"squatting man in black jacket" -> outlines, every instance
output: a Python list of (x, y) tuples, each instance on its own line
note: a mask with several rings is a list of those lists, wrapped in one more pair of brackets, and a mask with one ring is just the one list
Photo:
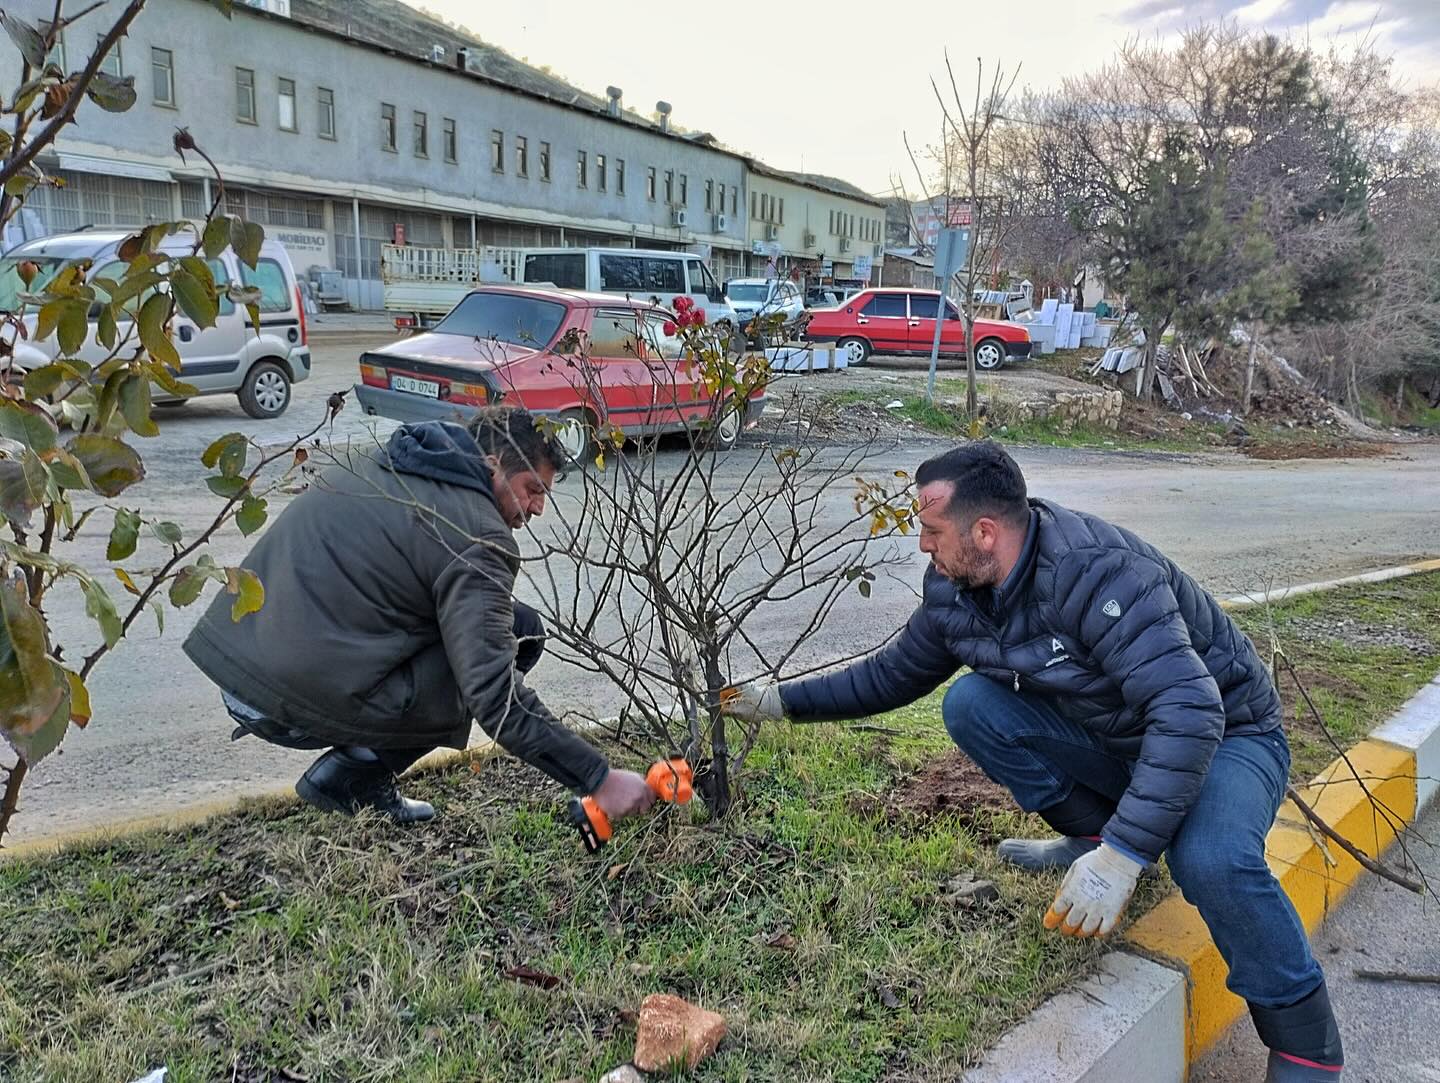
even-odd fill
[(979, 441), (928, 460), (918, 468), (920, 549), (930, 556), (921, 604), (902, 631), (885, 646), (844, 669), (781, 684), (760, 681), (744, 687), (728, 710), (745, 717), (815, 721), (864, 717), (897, 708), (930, 693), (963, 665), (972, 671), (952, 683), (943, 700), (943, 718), (952, 739), (1026, 810), (1037, 813), (1060, 834), (1050, 841), (1005, 840), (999, 855), (1029, 870), (1068, 869), (1044, 925), (1074, 936), (1105, 935), (1119, 920), (1143, 871), (1165, 853), (1173, 878), (1204, 919), (1229, 968), (1228, 987), (1247, 1001), (1258, 1033), (1270, 1051), (1267, 1080), (1277, 1083), (1339, 1079), (1342, 1047), (1322, 975), (1296, 912), (1265, 863), (1265, 837), (1283, 797), (1290, 761), (1277, 691), (1252, 644), (1204, 590), (1153, 546), (1105, 521), (1028, 496), (1019, 466), (999, 445)]
[(562, 449), (519, 408), (488, 407), (465, 425), (436, 421), (401, 426), (383, 447), (330, 467), (274, 521), (243, 562), (267, 588), (264, 608), (239, 622), (231, 621), (229, 599), (219, 597), (185, 641), (185, 652), (218, 687), (241, 736), (252, 734), (284, 747), (326, 750), (295, 785), (300, 798), (322, 809), (352, 814), (368, 806), (401, 823), (431, 819), (433, 807), (398, 794), (395, 777), (436, 746), (466, 747), (472, 718), (505, 749), (580, 794), (592, 794), (611, 819), (646, 811), (656, 798), (639, 774), (609, 767), (602, 753), (558, 722), (522, 678), (543, 652), (544, 630), (538, 613), (511, 598), (519, 552), (512, 533), (543, 512), (551, 484), (566, 461)]

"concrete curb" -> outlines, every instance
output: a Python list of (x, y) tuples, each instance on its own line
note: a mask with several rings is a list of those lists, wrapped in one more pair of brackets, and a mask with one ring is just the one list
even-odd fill
[[(963, 1077), (969, 1083), (1044, 1080), (1050, 1083), (1185, 1082), (1189, 1068), (1247, 1009), (1225, 986), (1227, 969), (1197, 911), (1175, 891), (1131, 926), (1123, 937), (1124, 947), (1103, 959), (1099, 973), (1052, 998), (1005, 1035), (980, 1066)], [(1436, 677), (1381, 726), (1322, 771), (1301, 793), (1317, 814), (1369, 856), (1377, 858), (1440, 792), (1440, 677)], [(1351, 856), (1314, 834), (1293, 802), (1285, 801), (1267, 838), (1267, 861), (1311, 934), (1365, 871)], [(1226, 608), (1240, 608), (1355, 583), (1370, 583), (1440, 569), (1440, 561), (1427, 561), (1331, 581), (1223, 601)], [(1375, 813), (1366, 789), (1391, 812), (1389, 820)], [(1178, 1021), (1171, 1004), (1174, 992), (1185, 992)], [(1168, 980), (1149, 967), (1169, 972)]]

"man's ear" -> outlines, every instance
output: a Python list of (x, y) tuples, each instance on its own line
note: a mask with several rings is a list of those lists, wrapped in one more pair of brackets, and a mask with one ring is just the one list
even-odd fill
[(487, 466), (494, 475), (503, 475), (503, 471), (501, 465), (501, 461), (498, 455), (492, 453), (485, 455), (484, 460)]
[(993, 519), (983, 516), (976, 520), (971, 529), (972, 540), (981, 551), (988, 553), (994, 550), (1000, 538), (1000, 528), (998, 523)]

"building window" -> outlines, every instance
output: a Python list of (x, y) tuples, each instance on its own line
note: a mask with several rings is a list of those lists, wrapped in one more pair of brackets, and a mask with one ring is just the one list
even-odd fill
[(540, 144), (539, 154), (540, 178), (543, 182), (549, 182), (551, 179), (551, 162), (550, 143), (542, 141)]
[(413, 151), (416, 157), (428, 158), (428, 118), (426, 113), (421, 111), (413, 111)]
[(281, 77), (278, 81), (278, 124), (281, 130), (293, 132), (298, 130), (296, 102), (296, 86), (294, 80)]
[(783, 197), (778, 200), (778, 207), (777, 216), (779, 224), (783, 225), (784, 221), (784, 206)]
[[(117, 40), (105, 56), (99, 70), (115, 78), (123, 78), (123, 70), (121, 52), (121, 41)], [(104, 38), (103, 34), (97, 36), (97, 48)]]
[(708, 213), (713, 211), (714, 193), (714, 182), (711, 180), (706, 180), (705, 185), (705, 209)]
[(625, 163), (623, 159), (617, 159), (615, 172), (616, 180), (616, 191), (619, 196), (624, 196), (625, 192)]
[(752, 220), (758, 219), (758, 202), (759, 198), (757, 193), (752, 190), (750, 202), (750, 212)]
[(598, 192), (606, 192), (608, 189), (608, 169), (606, 156), (602, 154), (597, 154), (595, 158), (595, 167), (597, 187)]
[(382, 151), (397, 152), (397, 117), (395, 105), (382, 102), (381, 106), (382, 122)]
[(257, 123), (254, 75), (253, 70), (235, 67), (236, 102), (235, 115), (238, 122), (252, 124)]
[[(730, 210), (732, 215), (738, 215), (738, 185), (731, 188), (731, 203)], [(722, 192), (723, 194), (723, 185)]]
[(458, 145), (456, 121), (452, 118), (444, 118), (442, 124), (443, 150), (444, 160), (449, 163), (458, 163)]
[(683, 206), (688, 206), (688, 175), (682, 173), (679, 178), (679, 203)]
[(333, 90), (321, 87), (317, 91), (318, 114), (317, 119), (317, 130), (320, 138), (335, 140), (335, 115)]
[(577, 186), (581, 188), (588, 188), (588, 161), (587, 152), (583, 151), (578, 151), (577, 160)]
[(153, 98), (154, 104), (167, 107), (174, 107), (176, 103), (173, 57), (171, 50), (156, 47), (152, 47), (152, 64)]
[(657, 193), (656, 189), (657, 173), (656, 167), (652, 166), (647, 168), (646, 194), (649, 201), (655, 201)]
[(664, 191), (665, 203), (670, 204), (674, 203), (674, 170), (666, 170), (664, 175), (665, 181)]
[(492, 171), (498, 173), (504, 173), (504, 138), (503, 131), (497, 129), (492, 131), (491, 154)]

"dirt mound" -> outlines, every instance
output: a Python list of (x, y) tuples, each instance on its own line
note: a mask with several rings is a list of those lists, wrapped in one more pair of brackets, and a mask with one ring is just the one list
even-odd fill
[(1392, 445), (1342, 438), (1336, 433), (1336, 438), (1324, 440), (1284, 442), (1242, 445), (1242, 451), (1249, 457), (1260, 460), (1277, 461), (1307, 459), (1372, 458), (1394, 453), (1396, 449)]
[(906, 781), (890, 795), (889, 806), (896, 811), (933, 815), (945, 813), (971, 813), (979, 811), (1017, 811), (1015, 801), (1007, 789), (990, 780), (970, 758), (957, 749), (945, 754), (917, 775)]

